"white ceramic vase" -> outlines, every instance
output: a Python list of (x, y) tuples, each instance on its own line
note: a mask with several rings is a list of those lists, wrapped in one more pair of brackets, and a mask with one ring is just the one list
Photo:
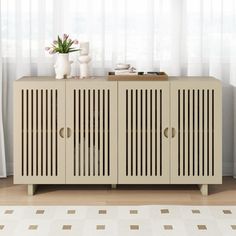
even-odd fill
[(56, 62), (54, 66), (56, 75), (56, 79), (60, 79), (69, 78), (71, 77), (71, 65), (73, 62), (74, 61), (69, 61), (69, 53), (60, 53), (57, 55), (57, 59)]
[(80, 49), (81, 49), (79, 58), (80, 66), (80, 78), (84, 78), (89, 77), (89, 62), (91, 61), (91, 57), (89, 55), (89, 42), (81, 42), (80, 45)]

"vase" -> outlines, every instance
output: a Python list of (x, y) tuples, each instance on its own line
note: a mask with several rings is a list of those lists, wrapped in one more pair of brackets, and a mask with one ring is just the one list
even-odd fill
[(80, 49), (81, 49), (79, 58), (80, 66), (80, 78), (84, 78), (89, 77), (89, 62), (91, 61), (91, 57), (89, 55), (89, 42), (81, 42), (80, 45)]
[(69, 61), (69, 53), (60, 53), (57, 55), (57, 59), (56, 62), (54, 66), (56, 75), (56, 79), (60, 79), (69, 78), (71, 77), (71, 65), (73, 62), (74, 61)]

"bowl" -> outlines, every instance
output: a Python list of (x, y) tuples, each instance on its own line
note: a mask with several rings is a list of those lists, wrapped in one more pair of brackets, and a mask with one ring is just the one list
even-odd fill
[(116, 66), (117, 69), (129, 69), (130, 65), (131, 64), (118, 63)]

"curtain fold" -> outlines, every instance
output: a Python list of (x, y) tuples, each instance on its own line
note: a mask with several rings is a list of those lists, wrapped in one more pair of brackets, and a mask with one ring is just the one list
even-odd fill
[[(2, 60), (2, 56), (0, 56), (0, 178), (2, 177), (6, 177), (6, 162), (5, 147), (4, 136), (3, 119), (3, 92), (3, 82), (2, 65), (3, 61)], [(0, 55), (2, 55), (2, 48), (1, 31), (0, 34)], [(0, 3), (0, 23), (1, 21), (1, 1)]]
[[(91, 75), (104, 75), (115, 67), (115, 63), (122, 62), (130, 63), (140, 71), (161, 70), (170, 75), (194, 75), (215, 76), (223, 81), (223, 149), (224, 173), (231, 176), (233, 172), (234, 135), (233, 131), (234, 123), (234, 86), (236, 82), (236, 0), (117, 0), (1, 0), (1, 33), (2, 49), (1, 58), (2, 62), (3, 104), (2, 109), (8, 174), (12, 174), (13, 159), (12, 142), (13, 138), (12, 119), (12, 81), (24, 75), (54, 75), (53, 66), (56, 57), (48, 55), (43, 49), (59, 34), (67, 33), (73, 38), (77, 38), (81, 41), (89, 40), (92, 58), (91, 65)], [(78, 53), (72, 53), (71, 58), (74, 62), (72, 66), (72, 75), (79, 75)], [(3, 145), (3, 138), (0, 142)]]

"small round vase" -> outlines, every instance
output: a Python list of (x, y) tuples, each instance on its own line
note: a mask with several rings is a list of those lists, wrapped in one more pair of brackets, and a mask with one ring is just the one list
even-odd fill
[(60, 79), (69, 78), (71, 77), (71, 64), (74, 62), (70, 61), (69, 60), (69, 53), (60, 53), (57, 55), (57, 59), (56, 62), (54, 66), (56, 75), (56, 79)]

